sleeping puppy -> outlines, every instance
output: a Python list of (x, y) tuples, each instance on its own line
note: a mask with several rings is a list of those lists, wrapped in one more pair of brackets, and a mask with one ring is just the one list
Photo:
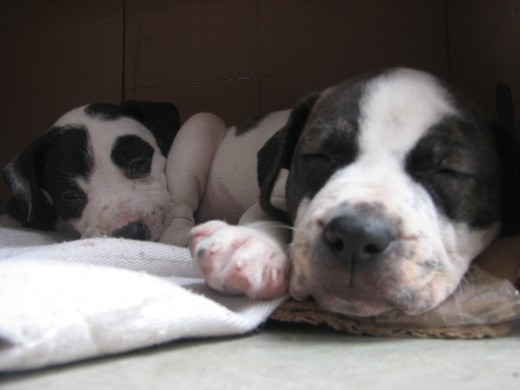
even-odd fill
[(270, 136), (287, 122), (289, 111), (270, 116), (275, 122), (263, 121), (264, 125), (255, 131), (247, 130), (256, 126), (252, 123), (228, 132), (221, 119), (211, 114), (197, 114), (186, 122), (179, 132), (179, 116), (176, 107), (168, 103), (136, 102), (129, 101), (118, 105), (97, 103), (77, 108), (63, 115), (48, 131), (25, 148), (2, 171), (4, 179), (13, 195), (7, 206), (7, 211), (25, 227), (52, 231), (58, 219), (66, 221), (84, 238), (105, 236), (166, 242), (175, 245), (186, 246), (190, 230), (197, 222), (220, 218), (236, 224), (243, 212), (258, 200), (259, 194), (256, 176), (256, 154)]
[[(511, 231), (520, 218), (506, 203), (515, 197), (502, 195), (508, 167), (503, 164), (509, 157), (500, 155), (499, 146), (511, 146), (481, 114), (478, 110), (443, 82), (431, 75), (413, 70), (400, 68), (386, 70), (340, 84), (308, 98), (293, 109), (285, 125), (269, 139), (258, 155), (258, 175), (261, 207), (271, 220), (255, 205), (244, 216), (239, 226), (213, 221), (194, 227), (190, 237), (190, 248), (211, 287), (225, 293), (244, 294), (254, 298), (273, 298), (289, 292), (296, 299), (315, 298), (325, 309), (349, 315), (372, 316), (391, 310), (414, 315), (433, 309), (456, 289), (472, 261), (501, 231), (501, 226)], [(284, 242), (290, 225), (293, 237), (287, 249)], [(265, 127), (274, 118), (268, 117), (256, 127)]]
[(72, 110), (64, 115), (42, 136), (33, 142), (14, 158), (2, 172), (5, 180), (13, 195), (7, 207), (9, 213), (25, 227), (48, 230), (53, 229), (57, 220), (62, 219), (70, 223), (82, 237), (110, 236), (146, 240), (157, 240), (172, 220), (172, 207), (167, 188), (165, 173), (166, 156), (179, 126), (179, 117), (176, 107), (166, 103), (136, 102), (128, 101), (120, 105), (106, 104), (92, 104)]

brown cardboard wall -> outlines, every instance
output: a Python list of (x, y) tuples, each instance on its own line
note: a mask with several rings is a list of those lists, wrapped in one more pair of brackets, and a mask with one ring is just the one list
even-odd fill
[[(93, 101), (117, 101), (124, 98), (172, 101), (179, 106), (183, 120), (195, 112), (210, 111), (219, 114), (229, 123), (236, 123), (261, 113), (288, 107), (303, 95), (355, 75), (384, 66), (405, 65), (424, 69), (451, 79), (487, 109), (492, 110), (495, 83), (499, 81), (511, 84), (516, 105), (520, 104), (520, 0), (263, 0), (9, 0), (0, 1), (0, 166), (4, 166), (25, 145), (44, 131), (60, 115), (70, 108)], [(4, 184), (0, 182), (0, 212), (8, 196)]]
[(389, 66), (409, 66), (424, 69), (443, 77), (448, 77), (448, 61), (446, 49), (446, 11), (444, 1), (434, 0), (411, 1), (407, 0), (382, 1), (378, 0), (322, 1), (273, 1), (261, 1), (259, 16), (262, 89), (262, 111), (270, 111), (291, 106), (294, 101), (310, 91), (317, 90), (369, 71)]
[[(121, 98), (123, 35), (123, 3), (118, 0), (83, 1), (79, 0), (46, 0), (40, 1), (22, 0), (1, 0), (0, 6), (0, 167), (4, 167), (19, 151), (33, 139), (42, 134), (64, 112), (76, 106), (94, 101), (117, 101)], [(0, 179), (0, 213), (8, 198), (7, 188)]]
[(241, 115), (247, 117), (256, 113), (260, 98), (258, 31), (258, 6), (256, 0), (196, 0), (190, 1), (148, 0), (128, 0), (126, 16), (125, 97), (133, 99), (167, 100), (177, 103), (183, 119), (194, 112), (209, 111), (237, 118)]
[(302, 0), (229, 0), (209, 1), (127, 0), (126, 20), (125, 96), (134, 99), (161, 99), (176, 102), (184, 119), (196, 112), (209, 111), (219, 113), (228, 124), (236, 123), (258, 114), (289, 107), (302, 96), (363, 72), (386, 66), (406, 65), (425, 69), (448, 78), (446, 7), (444, 0), (395, 0), (391, 1), (371, 0)]
[[(495, 87), (498, 82), (508, 83), (512, 88), (513, 98), (516, 107), (520, 107), (520, 0), (450, 0), (448, 4), (449, 46), (449, 55), (452, 81), (489, 112), (493, 114), (495, 107)], [(517, 112), (517, 130), (520, 135), (519, 118)]]

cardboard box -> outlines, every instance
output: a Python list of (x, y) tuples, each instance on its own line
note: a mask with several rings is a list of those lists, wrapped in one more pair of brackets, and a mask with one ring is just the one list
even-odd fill
[[(0, 168), (4, 167), (19, 151), (35, 138), (42, 134), (64, 113), (74, 107), (94, 101), (116, 101), (121, 100), (123, 63), (123, 8), (120, 1), (113, 0), (83, 1), (79, 0), (61, 1), (2, 0), (0, 10)], [(0, 179), (0, 212), (4, 212), (9, 195), (6, 185)]]
[[(302, 96), (353, 76), (382, 67), (406, 65), (430, 71), (456, 84), (485, 109), (492, 113), (494, 109), (494, 89), (497, 82), (505, 82), (512, 86), (516, 106), (520, 100), (520, 0), (262, 0), (88, 0), (56, 1), (4, 0), (0, 9), (0, 45), (3, 51), (0, 63), (0, 166), (5, 166), (23, 146), (42, 133), (64, 112), (76, 106), (95, 101), (117, 102), (121, 99), (168, 100), (178, 105), (183, 120), (195, 112), (208, 111), (218, 113), (230, 125), (259, 114), (289, 107)], [(6, 186), (0, 183), (0, 205), (4, 205), (8, 198)]]

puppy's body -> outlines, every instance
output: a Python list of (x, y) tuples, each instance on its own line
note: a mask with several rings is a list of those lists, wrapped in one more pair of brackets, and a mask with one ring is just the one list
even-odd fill
[[(287, 122), (289, 111), (279, 111), (266, 116), (248, 128), (232, 127), (228, 129), (222, 120), (214, 115), (205, 113), (197, 114), (190, 118), (181, 128), (173, 144), (169, 154), (166, 171), (174, 210), (174, 219), (168, 230), (162, 236), (161, 241), (182, 246), (186, 245), (190, 230), (196, 222), (215, 220), (224, 220), (231, 224), (237, 224), (248, 209), (258, 202), (259, 196), (256, 155), (268, 139)], [(278, 185), (274, 191), (276, 196), (283, 197), (283, 185)]]
[[(191, 249), (211, 286), (223, 292), (243, 293), (253, 297), (273, 297), (290, 290), (292, 296), (301, 300), (311, 295), (327, 309), (347, 314), (371, 316), (390, 310), (416, 314), (432, 309), (454, 291), (475, 256), (496, 237), (500, 229), (500, 179), (502, 174), (492, 129), (475, 108), (433, 76), (409, 69), (392, 69), (344, 83), (308, 98), (293, 110), (287, 124), (269, 140), (259, 153), (258, 172), (261, 206), (273, 218), (291, 223), (294, 229), (288, 257), (281, 234), (287, 231), (280, 222), (258, 223), (258, 219), (267, 220), (257, 207), (239, 227), (217, 222), (210, 222), (196, 227), (191, 234)], [(287, 218), (275, 201), (282, 205), (273, 189), (284, 168), (289, 170), (284, 196)]]

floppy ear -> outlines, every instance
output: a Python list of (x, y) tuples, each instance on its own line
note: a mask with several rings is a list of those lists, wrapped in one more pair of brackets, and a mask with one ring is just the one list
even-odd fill
[(13, 159), (2, 171), (3, 178), (11, 192), (12, 196), (6, 207), (9, 214), (20, 222), (25, 227), (46, 230), (53, 230), (56, 222), (57, 218), (53, 205), (47, 200), (42, 191), (41, 186), (43, 166), (43, 160), (46, 148), (56, 135), (55, 132), (49, 131), (48, 133), (34, 141)]
[(141, 123), (151, 131), (155, 137), (159, 147), (163, 155), (167, 155), (174, 138), (180, 127), (179, 115), (177, 107), (171, 103), (161, 102), (150, 102), (126, 101), (121, 104), (121, 109), (124, 114), (133, 118)]
[(502, 175), (501, 180), (501, 205), (502, 235), (510, 235), (520, 233), (520, 142), (518, 136), (515, 132), (514, 123), (514, 107), (511, 92), (509, 86), (502, 84), (498, 84), (496, 90), (496, 103), (499, 122), (492, 125), (494, 132), (496, 147), (501, 166)]
[(270, 138), (258, 153), (258, 159), (257, 174), (260, 191), (260, 205), (270, 216), (285, 223), (290, 224), (291, 222), (287, 213), (273, 206), (271, 202), (271, 197), (274, 186), (281, 170), (290, 168), (293, 154), (301, 133), (306, 123), (313, 106), (320, 94), (314, 94), (307, 97), (293, 108), (286, 125)]

